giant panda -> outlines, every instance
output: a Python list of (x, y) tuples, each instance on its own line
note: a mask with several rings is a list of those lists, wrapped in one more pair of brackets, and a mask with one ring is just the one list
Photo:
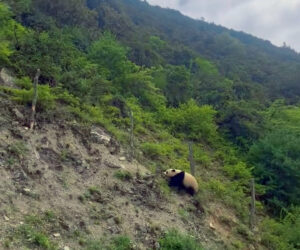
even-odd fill
[(198, 184), (195, 178), (195, 177), (188, 173), (181, 170), (171, 169), (169, 169), (164, 172), (164, 175), (168, 177), (169, 179), (169, 186), (177, 187), (180, 188), (185, 189), (189, 194), (194, 195), (198, 190)]

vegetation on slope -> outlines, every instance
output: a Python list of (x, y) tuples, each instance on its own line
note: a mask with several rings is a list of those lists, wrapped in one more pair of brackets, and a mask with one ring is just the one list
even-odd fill
[(194, 21), (173, 11), (150, 7), (147, 3), (132, 0), (120, 1), (89, 0), (86, 5), (85, 1), (63, 1), (15, 0), (0, 4), (0, 67), (7, 67), (17, 75), (19, 89), (1, 87), (2, 91), (19, 103), (30, 105), (33, 92), (31, 81), (37, 68), (41, 69), (38, 110), (46, 118), (51, 115), (51, 110), (58, 103), (66, 104), (67, 110), (84, 123), (97, 123), (103, 125), (123, 143), (130, 139), (127, 132), (130, 127), (130, 112), (134, 113), (134, 127), (136, 158), (142, 157), (154, 169), (171, 167), (189, 170), (187, 141), (193, 141), (195, 160), (199, 167), (196, 174), (201, 177), (202, 192), (197, 199), (222, 200), (226, 205), (235, 209), (236, 214), (243, 223), (248, 223), (249, 183), (252, 176), (256, 177), (258, 193), (257, 197), (277, 219), (266, 219), (262, 224), (262, 240), (268, 247), (275, 246), (279, 249), (298, 248), (297, 235), (285, 233), (290, 226), (299, 227), (300, 179), (299, 163), (300, 159), (299, 148), (299, 74), (300, 56), (286, 48), (276, 48), (268, 43), (244, 34), (232, 31), (201, 21)]

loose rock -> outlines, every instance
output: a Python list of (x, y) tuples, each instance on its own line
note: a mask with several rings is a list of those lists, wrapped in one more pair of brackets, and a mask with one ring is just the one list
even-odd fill
[(56, 238), (61, 236), (60, 233), (54, 233), (53, 236), (56, 237)]
[(92, 142), (96, 143), (103, 144), (106, 146), (108, 146), (111, 140), (111, 137), (109, 135), (105, 134), (105, 132), (99, 129), (93, 129), (90, 134), (91, 136), (91, 138)]
[(24, 120), (24, 115), (16, 108), (15, 108), (12, 110), (17, 119), (22, 120)]
[(125, 169), (125, 167), (124, 166), (120, 164), (121, 165), (117, 164), (107, 161), (104, 162), (104, 163), (107, 167), (115, 169)]

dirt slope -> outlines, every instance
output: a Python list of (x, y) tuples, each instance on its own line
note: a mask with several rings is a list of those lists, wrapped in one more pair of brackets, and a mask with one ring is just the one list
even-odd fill
[[(19, 228), (26, 223), (26, 216), (30, 215), (38, 218), (44, 214), (56, 220), (52, 223), (40, 223), (51, 240), (58, 243), (58, 249), (84, 249), (84, 239), (90, 239), (109, 238), (115, 235), (128, 235), (134, 243), (136, 249), (154, 249), (159, 247), (158, 240), (167, 229), (174, 228), (182, 232), (192, 234), (199, 238), (206, 249), (225, 249), (222, 241), (217, 231), (209, 226), (209, 217), (204, 214), (200, 204), (196, 203), (192, 198), (184, 194), (178, 194), (174, 192), (168, 197), (161, 192), (157, 183), (158, 176), (151, 174), (146, 167), (135, 161), (129, 162), (124, 151), (113, 138), (100, 127), (86, 128), (75, 122), (65, 122), (61, 120), (54, 120), (49, 123), (40, 124), (34, 132), (29, 131), (26, 126), (26, 110), (22, 107), (17, 107), (5, 99), (1, 99), (0, 112), (0, 247), (8, 246), (12, 249), (31, 249), (18, 233)], [(178, 211), (189, 211), (188, 216)]]

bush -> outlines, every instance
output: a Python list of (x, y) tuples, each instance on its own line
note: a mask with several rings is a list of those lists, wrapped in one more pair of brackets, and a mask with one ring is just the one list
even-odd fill
[(275, 219), (265, 218), (261, 225), (262, 237), (262, 243), (270, 249), (279, 250), (299, 249), (300, 245), (300, 207), (292, 207), (287, 213), (281, 221), (276, 221)]
[(120, 235), (121, 236), (116, 236), (111, 239), (109, 243), (109, 241), (105, 239), (95, 240), (85, 240), (82, 242), (85, 246), (85, 249), (90, 250), (129, 250), (133, 249), (133, 245), (129, 237)]
[(184, 235), (175, 230), (170, 230), (172, 231), (167, 232), (165, 236), (159, 240), (160, 245), (162, 250), (202, 250), (203, 248), (197, 242), (194, 238), (188, 235)]
[(170, 146), (165, 144), (159, 143), (146, 143), (142, 144), (141, 148), (144, 154), (151, 159), (160, 159), (166, 156), (171, 153), (171, 151)]
[[(55, 106), (55, 102), (57, 98), (52, 92), (50, 87), (47, 85), (39, 85), (38, 88), (38, 95), (36, 108), (41, 111), (54, 108)], [(28, 106), (32, 104), (33, 94), (34, 91), (32, 87), (31, 89), (10, 89), (11, 94), (13, 100), (21, 104), (28, 105)]]
[(112, 239), (112, 243), (110, 247), (111, 250), (129, 250), (133, 249), (132, 243), (129, 237), (125, 236), (116, 236), (116, 237)]
[(24, 241), (28, 242), (31, 247), (36, 246), (41, 248), (44, 249), (56, 250), (57, 249), (56, 244), (52, 243), (46, 234), (27, 224), (19, 227), (17, 234), (21, 239), (22, 237)]
[(217, 127), (215, 122), (215, 118), (216, 112), (211, 106), (206, 105), (202, 106), (198, 106), (194, 100), (191, 100), (188, 102), (179, 106), (179, 108), (175, 108), (165, 111), (165, 114), (161, 114), (163, 120), (170, 129), (172, 133), (177, 137), (181, 134), (190, 139), (196, 141), (205, 141), (210, 143), (214, 142), (217, 137)]
[(299, 170), (300, 154), (300, 134), (291, 130), (281, 129), (276, 129), (269, 133), (250, 148), (249, 157), (251, 164), (255, 166), (254, 173), (257, 178), (259, 183), (266, 186), (266, 192), (263, 197), (269, 206), (269, 209), (275, 214), (279, 215), (281, 210), (287, 207), (291, 204), (300, 205), (300, 174)]
[(132, 178), (132, 174), (128, 171), (120, 170), (118, 171), (113, 175), (117, 178), (123, 181), (130, 181)]
[(231, 178), (234, 180), (236, 180), (242, 184), (245, 185), (249, 185), (250, 181), (252, 177), (251, 170), (251, 168), (247, 167), (245, 163), (243, 162), (238, 162), (237, 164), (233, 165), (226, 165), (224, 168), (225, 173)]

